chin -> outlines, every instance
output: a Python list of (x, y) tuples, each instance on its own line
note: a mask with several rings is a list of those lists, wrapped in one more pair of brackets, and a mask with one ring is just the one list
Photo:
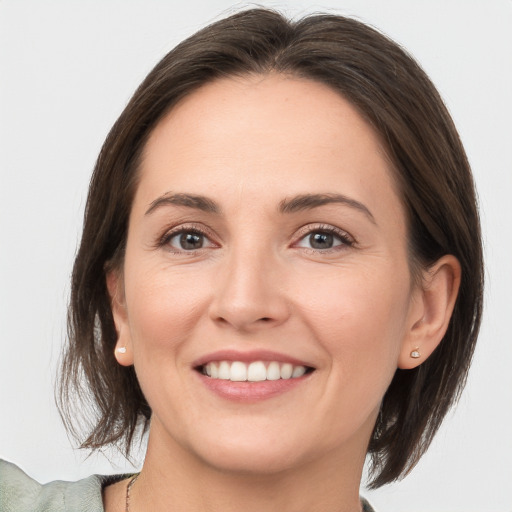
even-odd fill
[(280, 450), (272, 449), (269, 445), (265, 450), (261, 449), (244, 450), (242, 449), (226, 449), (214, 450), (214, 453), (210, 453), (203, 459), (205, 463), (223, 473), (235, 473), (239, 475), (273, 475), (285, 472), (301, 465), (301, 457), (296, 454), (283, 454)]
[(278, 436), (269, 429), (257, 432), (253, 429), (247, 429), (243, 434), (222, 436), (218, 435), (200, 437), (200, 442), (188, 444), (191, 451), (204, 463), (211, 467), (223, 472), (231, 472), (240, 474), (265, 475), (281, 473), (299, 466), (313, 458), (312, 451), (307, 449), (308, 443), (305, 439), (298, 439), (281, 429)]

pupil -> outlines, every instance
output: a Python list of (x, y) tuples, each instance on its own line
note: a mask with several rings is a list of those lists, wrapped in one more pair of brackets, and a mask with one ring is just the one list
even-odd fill
[(201, 248), (203, 244), (203, 236), (199, 234), (195, 233), (183, 233), (180, 237), (180, 244), (183, 249), (188, 250), (192, 250)]
[(310, 243), (312, 248), (318, 249), (322, 249), (331, 248), (333, 245), (333, 235), (326, 233), (315, 233), (310, 236)]

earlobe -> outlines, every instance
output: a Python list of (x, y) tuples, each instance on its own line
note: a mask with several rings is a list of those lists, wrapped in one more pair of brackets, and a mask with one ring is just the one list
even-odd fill
[(402, 369), (412, 369), (423, 363), (435, 350), (443, 338), (447, 330), (457, 297), (460, 284), (461, 270), (459, 261), (452, 255), (445, 255), (434, 264), (424, 271), (421, 287), (416, 291), (415, 307), (411, 308), (411, 317), (398, 362), (398, 367)]
[(117, 335), (117, 340), (114, 354), (118, 363), (123, 366), (131, 366), (133, 363), (133, 354), (127, 318), (127, 314), (124, 297), (124, 289), (122, 283), (122, 273), (116, 270), (107, 272), (106, 280), (107, 288), (109, 293), (111, 308)]
[(121, 346), (119, 340), (115, 349), (115, 357), (118, 363), (123, 366), (129, 366), (133, 365), (133, 355), (130, 346), (129, 350), (127, 346)]

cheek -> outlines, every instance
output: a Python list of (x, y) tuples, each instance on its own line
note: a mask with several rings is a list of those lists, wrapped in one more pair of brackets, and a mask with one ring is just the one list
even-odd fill
[(192, 279), (185, 272), (174, 269), (147, 266), (141, 271), (142, 265), (128, 274), (129, 280), (125, 283), (130, 332), (134, 355), (134, 367), (144, 395), (157, 415), (163, 414), (167, 423), (175, 429), (181, 428), (178, 419), (186, 406), (193, 398), (189, 396), (189, 390), (184, 380), (189, 372), (188, 361), (185, 355), (189, 344), (193, 340), (207, 303), (206, 290), (211, 288), (196, 286), (197, 279)]
[(301, 295), (302, 307), (306, 320), (332, 361), (333, 371), (343, 379), (371, 386), (377, 382), (387, 387), (392, 376), (396, 370), (398, 357), (404, 336), (410, 297), (408, 274), (400, 275), (383, 272), (358, 273), (349, 269), (343, 269), (323, 283), (322, 287), (309, 287), (309, 293)]
[(162, 268), (149, 266), (144, 272), (131, 271), (130, 280), (126, 282), (126, 299), (131, 332), (136, 356), (146, 352), (148, 358), (151, 351), (156, 357), (169, 357), (169, 347), (178, 347), (183, 343), (197, 326), (198, 317), (204, 310), (204, 305), (208, 300), (207, 293), (210, 288), (202, 283), (200, 287), (196, 276), (191, 276), (177, 268)]

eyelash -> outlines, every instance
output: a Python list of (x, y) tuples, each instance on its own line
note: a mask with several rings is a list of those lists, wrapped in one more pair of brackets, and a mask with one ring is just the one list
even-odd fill
[[(342, 250), (348, 247), (352, 247), (357, 243), (348, 233), (331, 225), (319, 224), (314, 225), (308, 224), (298, 230), (295, 243), (294, 241), (291, 247), (299, 247), (298, 244), (313, 234), (328, 234), (337, 238), (341, 244), (325, 249), (319, 249), (311, 247), (301, 247), (306, 251), (314, 253), (321, 253), (323, 254)], [(189, 225), (181, 225), (166, 232), (159, 239), (155, 245), (158, 248), (166, 247), (168, 251), (174, 254), (180, 254), (195, 255), (206, 247), (202, 247), (196, 250), (174, 249), (170, 244), (171, 240), (175, 237), (182, 234), (196, 234), (202, 236), (215, 246), (216, 244), (211, 240), (214, 238), (213, 234), (203, 226), (199, 226), (194, 223)]]
[(212, 233), (204, 227), (193, 224), (188, 225), (182, 225), (165, 232), (163, 236), (157, 241), (156, 246), (158, 248), (166, 247), (168, 251), (174, 254), (180, 254), (195, 255), (199, 251), (203, 249), (203, 247), (197, 250), (189, 250), (173, 248), (170, 244), (171, 240), (175, 237), (182, 234), (194, 234), (202, 236), (213, 244), (216, 244), (212, 240), (214, 237)]
[(295, 246), (313, 234), (328, 234), (337, 238), (342, 244), (325, 249), (320, 249), (303, 247), (304, 250), (314, 253), (321, 253), (323, 254), (346, 249), (348, 247), (353, 247), (356, 243), (353, 237), (345, 231), (330, 225), (320, 224), (313, 225), (309, 224), (298, 230), (297, 241), (293, 245)]

